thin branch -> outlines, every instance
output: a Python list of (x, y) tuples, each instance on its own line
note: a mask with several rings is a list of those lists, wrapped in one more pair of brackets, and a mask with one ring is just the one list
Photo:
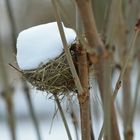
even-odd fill
[(23, 86), (25, 94), (29, 108), (29, 110), (31, 117), (33, 121), (34, 126), (36, 131), (38, 140), (41, 140), (41, 136), (40, 132), (39, 125), (35, 112), (32, 102), (30, 93), (29, 88), (27, 85), (28, 84), (24, 81), (22, 81), (24, 88)]
[[(132, 123), (133, 122), (136, 110), (136, 108), (138, 100), (139, 91), (140, 79), (140, 65), (139, 63), (138, 73), (138, 77), (136, 87), (135, 92), (134, 96), (135, 95), (133, 103), (134, 103), (132, 107), (130, 115), (131, 115), (130, 118), (129, 122), (128, 123), (130, 127)], [(140, 60), (140, 59), (139, 58), (139, 60)]]
[(104, 81), (103, 87), (104, 91), (103, 89), (103, 100), (104, 116), (104, 139), (107, 140), (111, 140), (112, 129), (111, 128), (111, 104), (112, 106), (111, 102), (112, 104), (111, 99), (111, 74), (112, 68), (110, 67), (112, 63), (112, 59), (108, 58), (110, 59), (104, 59), (103, 62), (103, 67), (104, 71), (103, 76), (103, 83)]
[(49, 133), (50, 134), (52, 129), (54, 120), (56, 115), (58, 111), (58, 108), (57, 108), (53, 115), (51, 122)]
[(64, 6), (60, 0), (55, 1), (57, 2), (58, 10), (59, 8), (60, 13), (66, 22), (69, 26), (74, 24), (72, 24), (72, 19), (68, 12), (67, 11), (65, 6), (64, 8)]
[(7, 8), (7, 11), (9, 18), (11, 29), (11, 35), (13, 43), (13, 47), (12, 45), (14, 53), (16, 54), (16, 26), (14, 18), (13, 9), (12, 9), (10, 0), (5, 0)]
[[(85, 31), (86, 36), (89, 44), (91, 48), (96, 48), (100, 49), (98, 48), (102, 49), (103, 45), (98, 33), (97, 30), (94, 17), (92, 10), (91, 4), (91, 0), (75, 0), (79, 9), (83, 23)], [(97, 50), (100, 51), (102, 50)]]
[(79, 140), (78, 133), (78, 122), (77, 118), (76, 113), (73, 108), (72, 106), (71, 109), (71, 113), (70, 113), (72, 121), (75, 131), (76, 140)]
[(83, 28), (81, 18), (79, 13), (79, 9), (78, 9), (77, 5), (75, 5), (76, 13), (76, 30), (78, 35), (79, 33), (79, 35), (83, 33)]
[(115, 89), (113, 93), (113, 99), (114, 101), (116, 97), (119, 89), (120, 89), (122, 82), (123, 77), (129, 62), (133, 56), (135, 43), (139, 32), (139, 30), (137, 30), (133, 33), (135, 34), (132, 34), (132, 37), (129, 43), (129, 47), (128, 45), (129, 50), (125, 60), (124, 63), (122, 70), (116, 83)]
[(72, 140), (72, 136), (71, 136), (69, 128), (67, 123), (66, 118), (60, 103), (58, 98), (56, 93), (55, 95), (54, 93), (54, 97), (58, 107), (58, 109), (62, 118), (66, 131), (68, 136), (69, 140)]
[(80, 51), (77, 56), (78, 60), (78, 72), (82, 86), (83, 86), (84, 92), (80, 95), (78, 95), (78, 98), (80, 107), (80, 111), (81, 125), (82, 140), (91, 140), (91, 127), (90, 110), (90, 103), (89, 86), (89, 75), (87, 58), (87, 54), (84, 48), (79, 44), (77, 44), (77, 49), (79, 46)]
[(104, 121), (103, 124), (99, 134), (98, 140), (102, 140), (104, 132)]
[(71, 72), (73, 76), (74, 81), (77, 88), (79, 94), (82, 94), (83, 93), (83, 89), (82, 87), (78, 76), (74, 65), (73, 62), (70, 52), (68, 47), (67, 42), (64, 31), (63, 26), (61, 20), (61, 19), (57, 5), (56, 0), (52, 0), (52, 2), (54, 9), (55, 15), (57, 22), (61, 37), (65, 52), (68, 63), (70, 67)]
[(1, 42), (0, 47), (0, 58), (1, 72), (2, 78), (4, 85), (4, 90), (3, 88), (4, 92), (3, 90), (4, 94), (4, 98), (6, 103), (7, 110), (8, 124), (10, 129), (12, 140), (16, 140), (16, 133), (15, 118), (13, 108), (12, 94), (12, 90), (11, 92), (10, 87), (8, 82), (8, 78), (6, 70), (4, 63), (2, 49), (2, 42), (0, 37), (0, 44)]
[[(79, 13), (79, 11), (77, 15), (78, 8), (76, 4), (76, 20), (78, 21), (75, 22), (77, 22), (76, 25), (75, 31), (77, 35), (77, 38), (81, 41), (79, 42), (83, 45), (84, 49), (88, 52), (86, 53), (92, 54), (96, 52), (94, 48), (89, 47), (89, 46), (86, 40), (85, 41), (85, 36), (84, 36), (80, 33), (83, 33), (82, 21), (80, 21), (81, 19)], [(57, 2), (58, 10), (60, 10), (60, 15), (61, 13), (63, 17), (64, 15), (65, 20), (70, 23), (69, 24), (69, 25), (73, 25), (72, 24), (71, 18), (70, 20), (68, 15), (67, 17), (67, 14), (64, 12), (66, 11), (62, 5), (61, 6), (60, 1), (55, 1)], [(79, 19), (77, 20), (77, 18), (78, 16)]]
[[(16, 25), (14, 17), (14, 15), (10, 0), (6, 0), (7, 11), (9, 18), (11, 30), (11, 36), (13, 43), (13, 50), (16, 55), (16, 42), (17, 32)], [(39, 130), (38, 122), (36, 117), (35, 115), (34, 108), (33, 108), (29, 93), (29, 91), (27, 91), (27, 88), (25, 93), (26, 93), (27, 100), (29, 107), (32, 119), (33, 119), (33, 122), (37, 133), (38, 139), (39, 140), (41, 140), (41, 136)], [(10, 64), (9, 65), (11, 66), (17, 70), (17, 71), (21, 73), (20, 70), (19, 70)], [(22, 81), (24, 86), (27, 86), (25, 82), (24, 83), (22, 79)]]
[(111, 12), (112, 13), (111, 9), (112, 5), (112, 1), (114, 0), (109, 0), (106, 5), (107, 5), (105, 8), (104, 18), (102, 26), (102, 34), (105, 38), (106, 36), (107, 30), (110, 16)]
[[(79, 10), (76, 4), (76, 29), (78, 37), (79, 41), (80, 39), (80, 44), (82, 41), (82, 45), (79, 44), (77, 40), (77, 46), (79, 45), (80, 50), (80, 54), (79, 52), (77, 56), (78, 62), (78, 69), (79, 75), (81, 82), (82, 85), (85, 90), (85, 94), (84, 92), (81, 96), (78, 96), (79, 103), (80, 107), (81, 127), (82, 138), (83, 140), (85, 139), (90, 140), (90, 139), (94, 140), (95, 139), (94, 136), (91, 117), (90, 103), (90, 99), (88, 87), (89, 86), (88, 77), (89, 77), (87, 59), (87, 54), (86, 52), (88, 48), (87, 46), (87, 42), (86, 44), (84, 40), (83, 42), (83, 38), (79, 37), (84, 33), (82, 21), (80, 15)], [(81, 102), (82, 97), (85, 101), (83, 103), (83, 101)]]

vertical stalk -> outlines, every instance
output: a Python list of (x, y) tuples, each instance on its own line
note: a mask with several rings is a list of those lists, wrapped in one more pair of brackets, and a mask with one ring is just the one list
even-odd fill
[[(66, 40), (63, 29), (62, 24), (60, 18), (61, 20), (58, 9), (57, 8), (57, 4), (56, 6), (55, 0), (52, 0), (54, 8), (57, 21), (59, 30), (60, 32), (61, 37), (64, 47), (64, 51), (65, 49), (67, 59), (71, 69), (71, 71), (73, 75), (75, 82), (76, 87), (77, 87), (79, 95), (78, 93), (78, 95), (80, 107), (81, 120), (81, 124), (82, 138), (84, 140), (89, 140), (91, 139), (90, 134), (90, 126), (89, 103), (89, 99), (88, 90), (86, 90), (88, 89), (86, 84), (88, 84), (88, 74), (88, 70), (87, 70), (87, 73), (85, 70), (88, 69), (88, 68), (87, 67), (87, 62), (84, 60), (86, 57), (83, 58), (84, 62), (85, 62), (84, 65), (86, 66), (82, 66), (81, 64), (79, 72), (81, 73), (81, 70), (84, 70), (85, 72), (84, 75), (86, 74), (87, 77), (83, 77), (85, 78), (85, 80), (83, 79), (79, 80), (79, 78), (75, 69), (75, 67), (72, 60), (70, 53), (68, 49)], [(81, 87), (81, 85), (80, 81), (83, 82), (83, 83)], [(84, 88), (86, 88), (86, 89), (82, 89), (84, 84)], [(85, 54), (84, 52), (84, 56), (87, 56)], [(85, 69), (81, 68), (84, 67), (85, 67)], [(84, 100), (83, 102), (83, 98), (85, 98)]]
[[(3, 58), (2, 55), (2, 46), (0, 46), (0, 58), (1, 64), (2, 68), (1, 66), (2, 72), (4, 74), (2, 74), (5, 87), (4, 92), (5, 99), (7, 107), (8, 119), (10, 129), (12, 138), (12, 140), (16, 140), (16, 132), (15, 119), (14, 115), (13, 108), (12, 93), (9, 86), (8, 79), (6, 71), (4, 64)], [(15, 43), (16, 45), (15, 41), (16, 39), (15, 28), (16, 30), (14, 19), (12, 10), (11, 5), (9, 0), (6, 0), (7, 11), (9, 18), (11, 28), (12, 32), (11, 35), (12, 33), (11, 37), (12, 37), (14, 42), (13, 43), (13, 47), (12, 45), (14, 53), (16, 52), (16, 48)]]
[[(84, 31), (83, 32), (83, 27), (80, 15), (79, 10), (76, 4), (75, 8), (76, 6), (76, 28), (77, 34), (82, 36), (82, 35)], [(92, 123), (91, 112), (90, 105), (89, 104), (89, 106), (90, 116), (90, 131), (91, 135), (90, 133), (91, 137), (91, 140), (94, 140), (94, 137)], [(89, 98), (89, 103), (90, 104), (90, 99)], [(79, 37), (78, 35), (79, 39), (81, 38)], [(83, 48), (86, 49), (86, 47)], [(80, 40), (80, 41), (81, 41), (82, 40)], [(84, 45), (84, 44), (83, 43), (83, 45)], [(84, 51), (85, 51), (85, 50), (84, 49)], [(78, 57), (78, 56), (77, 55), (77, 57)], [(83, 57), (84, 57), (84, 56), (83, 55)], [(87, 60), (86, 59), (86, 61), (87, 61)], [(87, 67), (88, 67), (88, 66), (87, 65)]]
[(111, 60), (109, 59), (105, 59), (103, 63), (104, 63), (104, 71), (103, 78), (104, 82), (103, 80), (104, 85), (103, 96), (103, 100), (104, 116), (104, 139), (107, 140), (111, 140), (111, 132), (112, 134), (111, 129), (111, 66), (110, 68), (111, 64)]
[(131, 60), (133, 56), (135, 43), (139, 32), (140, 30), (140, 29), (136, 29), (138, 30), (134, 30), (136, 31), (133, 33), (130, 41), (128, 47), (129, 48), (128, 53), (124, 62), (124, 64), (122, 68), (121, 72), (116, 83), (115, 88), (113, 94), (113, 99), (114, 101), (118, 93), (119, 88), (120, 89), (122, 82), (123, 77), (125, 73), (130, 60)]
[(68, 47), (67, 42), (63, 28), (60, 15), (56, 1), (57, 0), (52, 0), (53, 8), (54, 6), (54, 11), (57, 22), (58, 27), (62, 41), (64, 48), (67, 60), (70, 67), (71, 72), (76, 86), (79, 94), (81, 94), (83, 92), (83, 88), (82, 87), (78, 76), (74, 65), (73, 62), (70, 52)]
[(7, 114), (8, 118), (8, 123), (10, 128), (11, 136), (12, 140), (16, 140), (16, 133), (15, 120), (15, 116), (13, 110), (13, 104), (12, 97), (9, 95), (6, 94), (10, 91), (7, 92), (7, 91), (3, 94), (5, 94), (5, 99), (7, 107), (7, 111), (8, 115)]
[[(104, 58), (102, 57), (104, 49), (103, 46), (104, 48), (103, 41), (102, 43), (101, 39), (98, 34), (93, 13), (91, 5), (91, 0), (76, 0), (83, 22), (86, 36), (89, 44), (91, 48), (95, 48), (96, 50), (96, 54), (92, 54), (92, 51), (89, 55), (90, 62), (94, 64), (97, 77), (97, 82), (98, 80), (101, 96), (103, 101), (104, 91), (104, 86), (105, 82), (103, 78), (104, 72), (103, 62)], [(120, 139), (117, 123), (116, 117), (115, 110), (113, 102), (111, 104), (111, 109), (112, 111), (111, 116), (111, 120), (112, 135), (113, 139), (115, 138), (116, 140)], [(114, 122), (112, 122), (113, 119)], [(109, 67), (111, 66), (106, 66)]]
[[(13, 43), (13, 50), (16, 55), (16, 35), (17, 37), (16, 25), (14, 17), (13, 11), (10, 0), (6, 0), (7, 11), (9, 18), (11, 29), (11, 36)], [(34, 108), (33, 108), (30, 96), (29, 89), (26, 88), (28, 88), (25, 82), (22, 80), (24, 88), (25, 88), (25, 94), (27, 98), (27, 101), (28, 103), (31, 116), (36, 130), (38, 138), (38, 140), (41, 140), (41, 136), (39, 130), (39, 128), (37, 119), (35, 115)]]
[(75, 5), (76, 9), (76, 30), (78, 33), (76, 34), (81, 34), (82, 36), (83, 31), (82, 22), (80, 17), (79, 10), (77, 6), (78, 5)]
[(12, 9), (10, 0), (5, 0), (7, 8), (7, 11), (9, 18), (11, 29), (11, 35), (13, 43), (13, 47), (12, 45), (14, 53), (16, 54), (16, 26), (14, 18), (13, 11)]
[(24, 88), (24, 92), (26, 97), (29, 108), (29, 110), (32, 120), (33, 120), (33, 124), (34, 124), (38, 139), (39, 140), (41, 140), (41, 136), (38, 122), (35, 112), (32, 102), (29, 89), (26, 83), (24, 82), (26, 81), (22, 81), (24, 87), (22, 88)]
[[(12, 140), (16, 140), (16, 133), (15, 122), (15, 118), (13, 108), (12, 94), (12, 90), (11, 92), (10, 87), (8, 81), (8, 77), (6, 71), (6, 69), (4, 63), (2, 51), (2, 44), (0, 44), (0, 62), (1, 66), (2, 78), (4, 85), (4, 90), (3, 88), (4, 92), (4, 98), (6, 103), (7, 113), (8, 124), (10, 129)], [(1, 39), (0, 41), (1, 43)]]
[(58, 94), (53, 94), (58, 107), (58, 109), (60, 113), (62, 119), (67, 133), (69, 140), (73, 140), (72, 139), (69, 128), (67, 123), (66, 118), (65, 116), (62, 108), (58, 98), (57, 95)]
[[(136, 86), (134, 97), (134, 102), (133, 100), (132, 108), (130, 114), (130, 118), (129, 119), (127, 128), (128, 132), (129, 135), (127, 136), (131, 137), (127, 140), (131, 139), (132, 140), (133, 139), (133, 135), (134, 133), (132, 127), (133, 127), (133, 123), (135, 114), (138, 101), (139, 90), (140, 82), (140, 63), (138, 63), (138, 77), (137, 81)], [(140, 57), (138, 59), (140, 62)]]
[(124, 132), (124, 136), (125, 140), (132, 140), (133, 136), (133, 132), (132, 125), (129, 125), (129, 122), (131, 110), (132, 105), (131, 107), (131, 95), (130, 90), (131, 92), (130, 85), (130, 79), (131, 69), (131, 65), (126, 71), (123, 78), (123, 118)]
[(78, 122), (76, 114), (72, 106), (71, 109), (72, 107), (71, 111), (71, 115), (70, 113), (72, 121), (75, 131), (76, 140), (79, 140), (78, 131)]
[[(78, 98), (80, 107), (80, 111), (81, 125), (82, 140), (91, 140), (91, 128), (90, 111), (90, 101), (89, 96), (90, 98), (89, 93), (89, 82), (88, 80), (89, 76), (88, 78), (89, 73), (88, 69), (87, 56), (85, 49), (81, 46), (79, 46), (77, 47), (81, 50), (80, 51), (78, 55), (78, 72), (81, 83), (84, 90), (84, 92), (82, 94), (78, 95)], [(79, 45), (78, 43), (77, 45)]]
[(75, 0), (79, 9), (79, 13), (81, 14), (81, 20), (82, 18), (85, 34), (86, 36), (89, 44), (91, 48), (102, 48), (103, 46), (102, 42), (98, 34), (94, 18), (91, 4), (91, 0)]

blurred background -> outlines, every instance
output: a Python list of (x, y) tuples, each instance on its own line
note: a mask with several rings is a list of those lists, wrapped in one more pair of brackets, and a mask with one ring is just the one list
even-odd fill
[[(43, 93), (37, 90), (29, 84), (25, 84), (20, 73), (16, 69), (9, 65), (10, 63), (17, 68), (16, 59), (16, 48), (15, 50), (16, 39), (20, 31), (33, 26), (50, 22), (55, 21), (55, 19), (52, 5), (50, 0), (0, 0), (0, 140), (57, 140), (55, 139), (68, 140), (67, 135), (63, 123), (56, 105), (54, 100), (51, 96), (46, 93)], [(98, 92), (98, 87), (93, 77), (91, 84), (94, 88), (93, 93), (91, 98), (92, 102), (92, 112), (94, 115), (93, 119), (94, 125), (94, 131), (96, 140), (98, 136), (102, 125), (102, 106)], [(75, 127), (80, 128), (75, 123), (72, 113), (73, 111), (79, 113), (78, 102), (75, 98), (68, 102), (64, 98), (62, 105), (72, 134), (73, 140), (78, 140), (79, 134), (79, 128), (77, 132)], [(75, 28), (75, 4), (73, 0), (60, 0), (60, 2), (63, 14), (62, 18), (65, 25), (72, 28)], [(102, 30), (103, 22), (106, 2), (103, 0), (93, 0), (93, 6), (95, 10), (95, 17), (99, 31), (100, 33)], [(116, 103), (119, 126), (121, 134), (121, 139), (123, 140), (122, 103), (122, 88), (119, 92)], [(140, 136), (139, 130), (140, 122), (139, 106), (140, 104), (139, 95), (136, 109), (136, 113), (133, 126), (134, 126), (134, 139), (139, 140)], [(138, 66), (139, 62), (135, 61), (133, 67), (131, 71), (131, 92), (135, 93), (139, 71), (138, 70)], [(132, 15), (131, 18), (128, 18), (129, 24), (129, 29), (134, 26), (137, 18), (138, 18), (138, 14), (134, 14), (138, 11), (137, 3), (133, 3), (134, 8), (133, 14), (129, 10), (130, 5), (127, 6), (126, 11)], [(114, 88), (119, 73), (117, 69), (113, 76), (112, 85)], [(113, 43), (118, 45), (120, 43), (116, 42), (121, 38), (118, 35)], [(131, 94), (133, 102), (135, 95)], [(116, 58), (119, 62), (119, 58), (117, 55)], [(139, 40), (136, 45), (139, 46)], [(15, 132), (15, 136), (11, 135)], [(125, 0), (124, 3), (129, 1)], [(76, 121), (80, 121), (77, 118)]]
[[(18, 34), (21, 31), (32, 26), (50, 22), (55, 21), (53, 10), (51, 3), (51, 0), (18, 0), (0, 0), (0, 51), (2, 59), (0, 62), (0, 140), (12, 140), (11, 131), (8, 118), (13, 116), (10, 110), (12, 110), (15, 123), (15, 130), (16, 136), (15, 136), (17, 140), (45, 140), (49, 139), (53, 140), (58, 139), (67, 139), (67, 135), (62, 121), (58, 113), (56, 113), (57, 108), (53, 99), (47, 99), (49, 98), (46, 93), (39, 92), (30, 85), (28, 85), (30, 92), (28, 97), (24, 90), (23, 81), (21, 80), (21, 76), (19, 72), (12, 68), (9, 64), (16, 66), (16, 58), (15, 45)], [(75, 9), (73, 4), (71, 1), (67, 1), (63, 0), (62, 3), (66, 8), (66, 12), (71, 16), (71, 20), (74, 24), (74, 13)], [(34, 109), (35, 118), (38, 122), (37, 126), (39, 130), (40, 136), (38, 136), (37, 131), (35, 127), (36, 126), (33, 120), (33, 116), (31, 112), (29, 97), (30, 95), (33, 111)], [(11, 103), (5, 99), (5, 93), (6, 84), (8, 84), (9, 88), (12, 89), (10, 93)], [(70, 116), (70, 110), (69, 109), (65, 115)], [(65, 113), (68, 105), (64, 103), (65, 109)], [(67, 26), (69, 24), (65, 21), (64, 21)], [(73, 129), (73, 125), (69, 125)], [(72, 123), (71, 119), (68, 120)], [(9, 111), (9, 105), (11, 108)], [(6, 83), (5, 79), (6, 77)], [(73, 134), (74, 136), (74, 130)]]

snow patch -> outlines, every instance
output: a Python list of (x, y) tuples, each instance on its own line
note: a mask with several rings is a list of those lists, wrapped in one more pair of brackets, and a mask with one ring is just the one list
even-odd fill
[[(38, 68), (40, 65), (45, 64), (61, 55), (61, 54), (63, 51), (63, 46), (59, 31), (57, 24), (57, 22), (50, 22), (52, 23), (44, 24), (32, 27), (23, 31), (19, 33), (19, 35), (17, 39), (17, 62), (20, 69), (25, 70), (30, 70)], [(70, 45), (75, 40), (76, 36), (76, 34), (74, 30), (69, 28), (64, 27), (64, 24), (63, 26), (66, 38), (68, 45)]]

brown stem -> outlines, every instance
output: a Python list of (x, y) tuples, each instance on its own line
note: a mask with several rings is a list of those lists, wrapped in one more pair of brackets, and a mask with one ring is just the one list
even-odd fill
[[(103, 53), (103, 44), (98, 34), (95, 23), (94, 16), (92, 10), (91, 4), (91, 0), (76, 0), (77, 4), (78, 8), (79, 6), (79, 12), (80, 10), (81, 17), (83, 21), (85, 32), (88, 42), (91, 48), (95, 48), (97, 49), (96, 52), (100, 57)], [(94, 64), (96, 73), (98, 73), (97, 76), (97, 80), (99, 84), (99, 86), (101, 93), (102, 99), (103, 101), (103, 88), (105, 83), (103, 81), (103, 77), (104, 69), (102, 65), (103, 61), (103, 58), (98, 58), (93, 55), (92, 56), (90, 53), (89, 58), (92, 64), (93, 62)], [(111, 105), (113, 109), (113, 113), (111, 113), (111, 118), (114, 118), (114, 122), (111, 122), (112, 134), (112, 135), (115, 134), (113, 138), (116, 138), (116, 140), (119, 140), (120, 138), (118, 131), (117, 121), (116, 118), (115, 109), (113, 103)], [(113, 125), (115, 124), (116, 126)]]
[(29, 110), (31, 117), (33, 121), (33, 122), (36, 132), (38, 140), (41, 140), (41, 136), (40, 132), (39, 123), (36, 116), (32, 101), (29, 89), (29, 87), (28, 87), (26, 82), (22, 80), (23, 85), (24, 87), (23, 86), (24, 90), (23, 88), (26, 97), (29, 108)]
[(11, 29), (11, 35), (13, 43), (13, 47), (12, 45), (14, 53), (16, 54), (16, 26), (14, 18), (13, 9), (12, 9), (10, 0), (6, 0), (5, 2), (6, 2), (8, 16), (9, 16), (10, 23)]
[(89, 47), (96, 48), (96, 47), (101, 48), (103, 46), (102, 41), (101, 41), (97, 31), (94, 18), (92, 10), (91, 1), (92, 0), (76, 0), (77, 4), (78, 7), (80, 12), (84, 27), (86, 36), (89, 44), (91, 46)]
[(84, 91), (82, 94), (78, 95), (78, 97), (80, 108), (81, 125), (82, 140), (91, 140), (91, 128), (90, 123), (91, 125), (90, 118), (90, 111), (89, 94), (88, 85), (89, 87), (88, 74), (88, 68), (87, 57), (86, 52), (84, 48), (80, 46), (79, 48), (80, 48), (78, 55), (78, 70), (79, 76), (81, 83), (82, 86)]
[(73, 108), (72, 106), (71, 109), (71, 113), (70, 113), (72, 121), (74, 127), (76, 140), (79, 140), (78, 131), (78, 122), (76, 113), (74, 109)]
[(121, 140), (119, 132), (118, 124), (117, 119), (115, 107), (113, 102), (111, 105), (111, 129), (112, 127), (111, 139), (116, 140)]
[(130, 85), (130, 80), (131, 68), (129, 67), (126, 71), (123, 78), (123, 94), (124, 92), (123, 97), (123, 120), (124, 130), (124, 134), (125, 140), (132, 140), (133, 136), (134, 135), (130, 135), (130, 133), (133, 134), (132, 124), (130, 124), (132, 126), (129, 126), (130, 112), (131, 114), (131, 99), (130, 90), (131, 92)]
[(104, 69), (103, 78), (103, 90), (104, 88), (102, 95), (103, 93), (103, 101), (104, 117), (104, 139), (107, 140), (111, 140), (111, 135), (112, 131), (111, 126), (111, 70), (112, 70), (110, 66), (111, 64), (111, 59), (109, 58), (110, 59), (105, 59), (103, 62), (102, 60), (103, 64), (103, 71)]
[(9, 78), (7, 74), (4, 62), (2, 50), (2, 42), (0, 37), (0, 60), (1, 70), (1, 74), (4, 86), (3, 93), (6, 104), (7, 110), (7, 114), (8, 124), (10, 129), (12, 140), (16, 140), (16, 130), (15, 119), (13, 109), (12, 93), (12, 90), (11, 92), (8, 80)]
[(5, 98), (7, 106), (8, 116), (8, 122), (11, 134), (11, 136), (12, 140), (16, 140), (16, 133), (15, 129), (16, 131), (15, 126), (15, 122), (13, 110), (13, 102), (11, 97), (9, 96)]
[(116, 83), (116, 84), (113, 94), (113, 99), (114, 101), (118, 93), (119, 88), (120, 89), (122, 82), (122, 80), (126, 70), (129, 63), (129, 60), (130, 62), (132, 58), (134, 53), (135, 45), (136, 40), (139, 32), (140, 30), (139, 29), (137, 30), (133, 33), (130, 41), (129, 44), (128, 48), (129, 48), (126, 58), (124, 61), (124, 63), (120, 74)]
[[(133, 128), (132, 124), (133, 125), (134, 118), (136, 111), (137, 104), (138, 100), (139, 91), (140, 79), (140, 65), (138, 62), (138, 79), (137, 80), (135, 92), (134, 96), (134, 100), (132, 105), (132, 109), (130, 111), (130, 116), (128, 121), (129, 121), (127, 126), (127, 130), (125, 134), (125, 139), (132, 140), (134, 135)], [(140, 63), (140, 56), (138, 59)]]
[[(98, 83), (99, 85), (100, 93), (102, 100), (104, 105), (106, 104), (106, 107), (109, 106), (109, 105), (108, 103), (104, 103), (105, 102), (107, 102), (107, 99), (105, 96), (108, 96), (105, 94), (109, 94), (109, 91), (110, 93), (112, 92), (108, 90), (107, 92), (107, 89), (104, 87), (107, 86), (109, 86), (109, 80), (111, 82), (108, 78), (108, 80), (104, 78), (106, 77), (105, 74), (105, 73), (108, 74), (105, 72), (109, 72), (108, 75), (112, 74), (106, 69), (107, 66), (109, 70), (110, 65), (105, 65), (108, 64), (104, 61), (106, 60), (100, 59), (99, 64), (95, 65), (96, 66), (95, 69), (97, 72), (96, 74)], [(104, 124), (108, 122), (104, 122), (103, 127), (102, 125), (102, 130), (101, 132), (102, 134), (100, 134), (100, 140), (103, 135), (104, 132), (105, 133), (108, 135), (104, 137), (108, 137), (109, 135), (109, 130), (107, 131), (105, 127), (108, 127), (104, 125), (110, 125), (111, 133), (110, 139), (116, 140), (120, 140), (120, 137), (118, 127), (117, 121), (115, 108), (114, 106), (114, 102), (111, 101), (111, 96), (110, 98), (109, 96), (110, 99), (108, 101), (109, 103), (110, 101), (110, 107), (108, 109), (110, 108), (110, 122), (107, 123), (109, 124)], [(108, 85), (105, 84), (106, 81), (108, 84)], [(105, 100), (104, 98), (106, 98), (106, 101)], [(104, 111), (105, 115), (107, 112), (105, 113)], [(106, 119), (103, 120), (106, 121)], [(109, 87), (108, 88), (109, 90)], [(107, 108), (106, 109), (107, 111)]]
[(58, 107), (58, 109), (60, 113), (62, 119), (67, 133), (69, 140), (72, 140), (72, 138), (68, 124), (63, 110), (59, 101), (59, 98), (57, 97), (57, 93), (54, 93), (54, 97), (57, 105)]

